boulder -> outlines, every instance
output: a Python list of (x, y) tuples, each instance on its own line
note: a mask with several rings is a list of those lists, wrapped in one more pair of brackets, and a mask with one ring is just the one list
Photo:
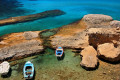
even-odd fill
[(102, 59), (110, 62), (119, 62), (120, 60), (120, 47), (118, 46), (114, 46), (114, 44), (112, 43), (103, 43), (105, 44), (98, 45), (97, 52), (98, 52), (98, 56)]
[(98, 63), (97, 52), (92, 46), (89, 46), (87, 47), (83, 50), (82, 50), (80, 54), (82, 57), (82, 61), (80, 63), (81, 66), (87, 69), (95, 69), (97, 67)]
[(24, 36), (26, 40), (30, 40), (34, 38), (37, 38), (39, 36), (38, 33), (30, 31), (26, 32), (24, 32), (23, 35)]
[(5, 75), (8, 74), (8, 73), (10, 69), (10, 64), (6, 61), (5, 61), (1, 63), (0, 66), (0, 73), (1, 75)]

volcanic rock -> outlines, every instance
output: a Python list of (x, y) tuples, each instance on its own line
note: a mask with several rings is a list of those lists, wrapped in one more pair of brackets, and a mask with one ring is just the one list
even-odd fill
[(80, 54), (82, 57), (82, 61), (80, 63), (81, 66), (86, 68), (87, 69), (93, 69), (97, 67), (98, 63), (97, 53), (95, 49), (91, 46), (86, 47), (84, 50), (82, 50)]

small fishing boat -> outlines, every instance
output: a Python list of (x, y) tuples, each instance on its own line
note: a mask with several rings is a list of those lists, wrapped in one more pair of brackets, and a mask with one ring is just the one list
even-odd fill
[(64, 52), (62, 47), (58, 47), (57, 49), (56, 47), (55, 55), (58, 57), (62, 57), (63, 56), (63, 52)]
[(34, 65), (29, 61), (25, 63), (23, 70), (24, 78), (27, 79), (32, 79), (34, 75)]

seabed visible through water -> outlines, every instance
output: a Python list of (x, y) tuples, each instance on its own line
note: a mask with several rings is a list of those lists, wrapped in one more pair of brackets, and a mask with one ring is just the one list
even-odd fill
[(65, 49), (64, 55), (65, 54), (64, 58), (62, 60), (58, 60), (55, 55), (53, 50), (48, 48), (45, 50), (45, 54), (41, 54), (34, 56), (18, 60), (10, 62), (11, 66), (11, 74), (6, 78), (4, 78), (0, 77), (0, 80), (25, 80), (23, 76), (23, 67), (26, 61), (30, 61), (34, 64), (35, 70), (35, 76), (33, 80), (117, 80), (117, 78), (120, 79), (119, 76), (120, 73), (118, 71), (117, 73), (117, 68), (119, 71), (120, 65), (115, 65), (107, 63), (100, 61), (100, 64), (98, 69), (91, 71), (87, 71), (80, 66), (80, 62), (81, 60), (80, 56), (75, 56), (75, 53), (70, 49)]

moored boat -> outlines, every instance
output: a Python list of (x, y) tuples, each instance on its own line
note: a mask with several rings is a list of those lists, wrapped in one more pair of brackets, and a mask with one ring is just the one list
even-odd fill
[(32, 79), (34, 75), (34, 65), (29, 61), (25, 63), (23, 70), (24, 78), (27, 79)]
[(56, 47), (55, 55), (58, 57), (62, 57), (63, 56), (63, 52), (64, 52), (62, 47), (58, 47), (57, 49)]

